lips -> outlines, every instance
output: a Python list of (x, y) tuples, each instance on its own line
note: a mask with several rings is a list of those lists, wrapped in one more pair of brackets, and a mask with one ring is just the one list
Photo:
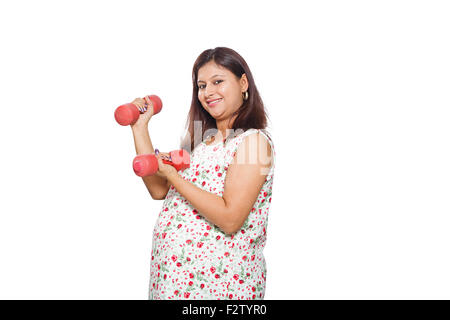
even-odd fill
[(218, 98), (220, 99), (215, 99), (207, 100), (207, 104), (210, 105), (211, 105), (215, 104), (219, 102), (224, 98)]

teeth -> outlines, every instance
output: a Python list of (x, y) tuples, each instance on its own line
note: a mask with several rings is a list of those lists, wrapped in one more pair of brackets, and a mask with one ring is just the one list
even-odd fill
[(216, 102), (222, 100), (222, 99), (223, 98), (219, 99), (209, 102), (208, 104), (211, 104)]

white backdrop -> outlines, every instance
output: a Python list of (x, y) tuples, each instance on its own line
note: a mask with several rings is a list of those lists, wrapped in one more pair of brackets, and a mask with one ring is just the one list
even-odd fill
[(117, 125), (112, 114), (118, 105), (148, 94), (158, 94), (164, 102), (163, 111), (151, 120), (149, 130), (155, 146), (164, 152), (178, 148), (191, 99), (191, 72), (195, 59), (204, 50), (222, 45), (238, 51), (248, 63), (267, 108), (277, 157), (266, 250), (267, 274), (266, 299), (449, 299), (450, 155), (449, 145), (450, 32), (449, 7), (445, 1), (152, 1), (43, 1), (2, 1), (0, 5), (1, 58), (0, 63), (1, 104), (0, 299), (147, 299), (152, 231), (162, 202), (152, 200), (140, 178), (134, 175), (131, 165), (135, 152), (131, 129)]

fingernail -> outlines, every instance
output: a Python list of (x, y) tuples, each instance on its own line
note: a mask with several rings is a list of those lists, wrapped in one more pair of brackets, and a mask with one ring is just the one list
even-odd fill
[(157, 149), (155, 149), (155, 155), (158, 155), (159, 154), (159, 150)]

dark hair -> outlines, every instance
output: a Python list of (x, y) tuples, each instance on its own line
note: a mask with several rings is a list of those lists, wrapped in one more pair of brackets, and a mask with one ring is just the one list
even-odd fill
[(191, 105), (186, 122), (187, 133), (181, 143), (181, 147), (191, 152), (201, 141), (194, 141), (194, 121), (201, 121), (201, 137), (203, 137), (206, 130), (211, 129), (217, 129), (215, 120), (203, 107), (198, 98), (198, 72), (201, 67), (210, 61), (214, 61), (218, 65), (230, 70), (239, 80), (245, 72), (248, 82), (248, 97), (238, 109), (231, 117), (237, 115), (231, 129), (235, 131), (239, 129), (245, 131), (250, 128), (261, 129), (265, 129), (267, 125), (267, 114), (265, 110), (263, 102), (257, 89), (251, 72), (245, 60), (235, 51), (226, 47), (218, 47), (203, 51), (195, 61), (192, 72), (193, 90)]

